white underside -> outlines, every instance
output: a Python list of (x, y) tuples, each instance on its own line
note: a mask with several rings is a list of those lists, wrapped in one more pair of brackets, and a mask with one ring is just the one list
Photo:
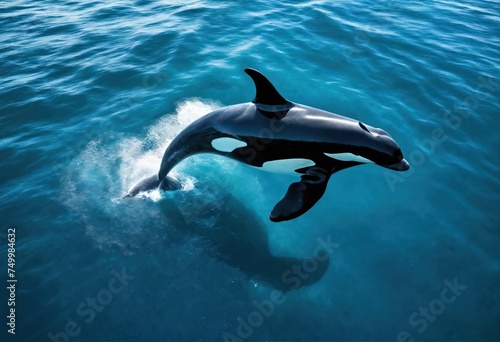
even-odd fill
[(340, 161), (350, 161), (364, 163), (372, 163), (374, 162), (366, 158), (350, 153), (339, 153), (333, 154), (329, 153), (325, 153), (326, 156), (333, 158)]
[(277, 173), (292, 174), (296, 174), (295, 170), (300, 169), (306, 167), (314, 166), (316, 164), (312, 160), (299, 158), (292, 158), (290, 159), (286, 159), (270, 161), (263, 164), (262, 169), (269, 172)]
[[(295, 170), (307, 167), (314, 166), (315, 164), (312, 160), (301, 158), (291, 158), (289, 159), (284, 159), (265, 162), (261, 169), (269, 172), (289, 174), (296, 174)], [(247, 146), (246, 143), (237, 139), (226, 137), (214, 139), (211, 143), (212, 147), (216, 150), (222, 152), (231, 152), (238, 148)], [(325, 153), (326, 156), (340, 161), (366, 163), (373, 163), (371, 160), (351, 153)]]

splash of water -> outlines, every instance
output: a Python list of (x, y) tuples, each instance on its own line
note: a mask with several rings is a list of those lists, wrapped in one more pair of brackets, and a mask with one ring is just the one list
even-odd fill
[[(165, 150), (176, 136), (191, 123), (221, 106), (214, 102), (203, 101), (199, 99), (189, 99), (178, 103), (175, 113), (168, 115), (162, 117), (150, 127), (143, 141), (136, 138), (126, 139), (120, 142), (118, 155), (122, 162), (120, 166), (119, 175), (122, 193), (126, 193), (135, 183), (148, 176), (158, 172), (162, 157)], [(190, 190), (194, 188), (195, 179), (191, 177), (180, 174), (177, 169), (172, 172), (173, 176), (182, 180), (184, 190)], [(142, 194), (142, 196), (156, 201), (160, 200), (161, 196), (158, 190)], [(146, 146), (151, 146), (147, 150)]]
[[(159, 212), (160, 208), (149, 201), (123, 201), (119, 199), (133, 184), (144, 177), (158, 172), (163, 153), (175, 136), (192, 122), (220, 106), (216, 103), (197, 99), (188, 99), (178, 104), (174, 113), (165, 115), (152, 124), (144, 138), (126, 137), (110, 143), (102, 139), (90, 141), (80, 154), (70, 163), (64, 175), (60, 198), (62, 203), (84, 222), (87, 235), (91, 236), (101, 248), (117, 248), (124, 253), (132, 253), (145, 245), (151, 248), (162, 245), (171, 238), (167, 232), (155, 230), (150, 227), (163, 227), (168, 224)], [(183, 191), (195, 190), (196, 178), (183, 172), (183, 168), (177, 168), (172, 175), (183, 182)], [(159, 191), (153, 191), (143, 196), (157, 203), (162, 197)]]
[[(100, 248), (106, 249), (113, 248), (127, 254), (146, 249), (163, 249), (167, 245), (186, 238), (186, 234), (179, 233), (179, 229), (168, 229), (169, 227), (180, 228), (192, 223), (209, 230), (217, 222), (223, 210), (224, 198), (229, 193), (243, 200), (245, 207), (240, 208), (256, 213), (264, 209), (266, 213), (270, 208), (265, 193), (259, 180), (259, 172), (233, 160), (212, 154), (201, 154), (185, 160), (169, 173), (184, 185), (181, 191), (169, 192), (151, 191), (135, 199), (121, 199), (122, 195), (132, 186), (143, 178), (158, 172), (164, 151), (175, 137), (192, 122), (219, 107), (218, 103), (197, 99), (189, 99), (179, 103), (175, 111), (160, 118), (150, 126), (144, 137), (131, 137), (119, 138), (119, 132), (114, 138), (110, 133), (110, 141), (106, 141), (102, 138), (90, 142), (84, 149), (70, 164), (65, 174), (61, 194), (61, 201), (84, 222), (86, 234), (92, 238)], [(248, 191), (252, 191), (252, 196), (248, 196)]]

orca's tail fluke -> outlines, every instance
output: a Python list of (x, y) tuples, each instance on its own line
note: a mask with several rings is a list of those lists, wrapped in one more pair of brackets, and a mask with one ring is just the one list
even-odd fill
[(161, 190), (168, 191), (178, 190), (182, 188), (182, 184), (175, 179), (171, 177), (167, 176), (162, 180), (160, 180), (157, 174), (155, 174), (144, 179), (139, 182), (133, 186), (123, 198), (134, 197), (140, 193), (157, 189), (159, 187)]

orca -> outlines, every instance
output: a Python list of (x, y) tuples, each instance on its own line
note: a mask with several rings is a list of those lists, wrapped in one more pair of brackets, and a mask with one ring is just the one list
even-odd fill
[(133, 197), (142, 192), (159, 188), (163, 190), (175, 190), (181, 188), (181, 183), (167, 175), (179, 163), (190, 156), (201, 153), (212, 153), (230, 158), (254, 167), (273, 172), (290, 173), (300, 176), (300, 181), (291, 184), (282, 200), (276, 204), (269, 217), (272, 222), (286, 221), (299, 217), (313, 207), (324, 194), (329, 180), (332, 175), (344, 169), (363, 164), (374, 164), (397, 171), (407, 171), (410, 166), (403, 156), (401, 149), (391, 136), (383, 130), (343, 116), (286, 100), (266, 77), (255, 69), (244, 69), (254, 82), (256, 90), (255, 98), (251, 102), (222, 107), (200, 118), (181, 131), (167, 148), (163, 156), (158, 174), (149, 177), (134, 185), (124, 197)]

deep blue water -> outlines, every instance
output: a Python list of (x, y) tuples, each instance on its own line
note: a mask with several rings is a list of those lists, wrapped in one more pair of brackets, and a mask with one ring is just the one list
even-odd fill
[[(0, 104), (1, 206), (0, 265), (1, 281), (1, 340), (76, 341), (244, 340), (288, 341), (433, 340), (500, 340), (500, 186), (499, 175), (500, 153), (500, 2), (483, 0), (447, 1), (265, 1), (204, 1), (35, 2), (21, 1), (0, 4)], [(181, 129), (213, 108), (253, 100), (254, 86), (242, 69), (253, 66), (267, 75), (287, 99), (354, 118), (390, 132), (413, 167), (407, 173), (397, 173), (372, 165), (353, 168), (334, 175), (323, 198), (311, 211), (294, 221), (272, 224), (267, 217), (295, 177), (265, 173), (228, 159), (206, 155), (189, 158), (173, 172), (185, 184), (184, 191), (125, 201), (118, 199), (138, 180), (157, 171), (163, 150)], [(322, 240), (333, 243), (329, 261), (320, 265), (297, 290), (287, 292), (264, 317), (254, 303), (269, 303), (288, 265), (310, 259)], [(16, 335), (7, 334), (7, 228), (16, 228)]]

